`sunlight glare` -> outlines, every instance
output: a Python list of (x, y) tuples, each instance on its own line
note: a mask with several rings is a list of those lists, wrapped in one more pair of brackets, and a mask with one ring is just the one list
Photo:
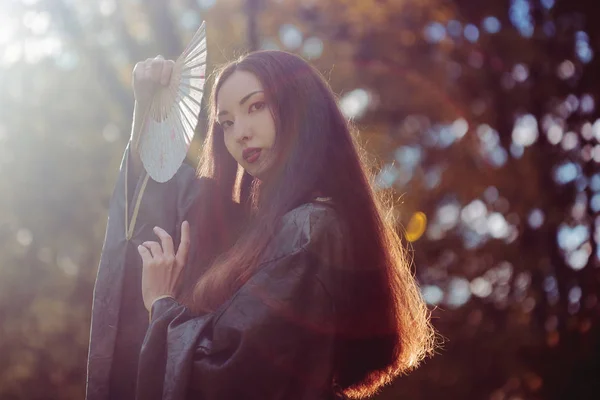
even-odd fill
[(19, 62), (22, 57), (23, 53), (23, 48), (22, 44), (18, 43), (11, 43), (6, 47), (3, 55), (0, 59), (0, 65), (8, 65), (13, 64)]
[(16, 19), (8, 17), (4, 12), (0, 10), (3, 15), (0, 16), (0, 45), (4, 45), (10, 43), (13, 39), (18, 27)]
[(45, 57), (58, 55), (62, 49), (62, 41), (58, 37), (47, 36), (37, 39), (29, 39), (24, 42), (24, 58), (27, 63), (36, 63)]
[(29, 29), (33, 34), (37, 35), (41, 35), (45, 34), (50, 26), (50, 14), (47, 12), (39, 12), (29, 11), (24, 14), (22, 21), (23, 26)]

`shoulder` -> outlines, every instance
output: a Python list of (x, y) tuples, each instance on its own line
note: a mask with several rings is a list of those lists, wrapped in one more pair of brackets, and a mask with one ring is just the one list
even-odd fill
[(329, 236), (334, 235), (342, 235), (342, 228), (343, 222), (333, 204), (321, 202), (306, 203), (286, 213), (281, 220), (278, 234), (293, 234), (298, 244), (304, 247), (308, 247), (311, 243), (325, 239)]
[(330, 259), (335, 253), (337, 258), (345, 251), (347, 236), (344, 232), (344, 224), (334, 206), (330, 203), (316, 201), (300, 205), (287, 213), (282, 217), (274, 234), (273, 240), (270, 247), (273, 252), (270, 257), (279, 257), (300, 252), (306, 252), (321, 259), (324, 257)]

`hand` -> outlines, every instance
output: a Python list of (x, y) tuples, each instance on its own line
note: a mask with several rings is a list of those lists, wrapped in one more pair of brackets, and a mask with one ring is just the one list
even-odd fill
[(189, 222), (183, 221), (181, 228), (181, 242), (176, 254), (174, 251), (173, 242), (170, 235), (165, 231), (158, 227), (154, 227), (154, 232), (160, 239), (161, 243), (148, 241), (137, 247), (143, 262), (142, 279), (142, 294), (145, 307), (149, 312), (153, 303), (158, 297), (165, 296), (171, 296), (175, 297), (175, 294), (181, 273), (187, 261), (189, 247), (190, 243), (189, 226)]
[(133, 69), (133, 89), (136, 102), (143, 104), (148, 104), (159, 85), (166, 86), (169, 84), (174, 66), (174, 60), (165, 60), (160, 54), (153, 59), (149, 58), (142, 62), (138, 62)]

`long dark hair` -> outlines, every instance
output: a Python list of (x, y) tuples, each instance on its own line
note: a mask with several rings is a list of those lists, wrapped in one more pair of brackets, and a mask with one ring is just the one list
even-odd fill
[[(332, 198), (337, 215), (344, 225), (353, 267), (357, 275), (369, 271), (370, 280), (341, 285), (335, 295), (341, 304), (350, 304), (350, 310), (341, 313), (337, 325), (337, 367), (335, 382), (345, 394), (351, 397), (370, 396), (398, 375), (415, 367), (432, 349), (434, 333), (429, 320), (429, 312), (421, 297), (404, 249), (392, 223), (387, 219), (388, 211), (371, 187), (366, 167), (360, 156), (360, 149), (346, 119), (340, 111), (335, 96), (328, 84), (317, 70), (298, 56), (282, 51), (262, 51), (249, 54), (223, 67), (216, 75), (210, 100), (209, 127), (198, 172), (200, 176), (212, 180), (212, 206), (236, 200), (244, 211), (246, 226), (231, 246), (220, 255), (214, 255), (212, 264), (195, 285), (192, 306), (196, 312), (210, 312), (218, 308), (257, 271), (259, 258), (273, 236), (278, 221), (287, 212), (314, 199), (316, 195)], [(267, 102), (275, 120), (276, 136), (273, 153), (277, 158), (278, 171), (262, 183), (245, 172), (238, 171), (238, 165), (225, 147), (223, 130), (216, 120), (217, 96), (222, 85), (236, 70), (253, 73), (263, 85)], [(212, 215), (223, 213), (225, 208), (211, 210)]]

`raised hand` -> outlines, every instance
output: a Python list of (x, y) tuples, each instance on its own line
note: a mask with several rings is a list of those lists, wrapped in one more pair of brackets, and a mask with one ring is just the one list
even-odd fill
[(172, 60), (165, 60), (160, 54), (156, 57), (137, 63), (133, 70), (133, 89), (136, 102), (143, 104), (147, 104), (154, 94), (156, 90), (160, 85), (165, 86), (169, 84), (175, 62)]
[(142, 280), (142, 294), (145, 307), (149, 312), (153, 303), (157, 298), (167, 296), (175, 297), (175, 293), (178, 285), (181, 273), (187, 261), (188, 253), (190, 244), (189, 223), (184, 221), (181, 227), (181, 242), (176, 253), (174, 250), (173, 241), (170, 235), (165, 231), (158, 227), (154, 227), (154, 232), (160, 238), (160, 243), (151, 241), (145, 242), (137, 248), (143, 263)]

